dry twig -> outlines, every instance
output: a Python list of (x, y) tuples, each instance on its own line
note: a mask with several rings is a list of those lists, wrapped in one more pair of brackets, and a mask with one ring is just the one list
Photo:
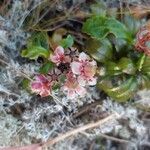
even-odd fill
[(45, 147), (56, 144), (57, 143), (60, 141), (64, 140), (64, 139), (73, 135), (75, 135), (83, 131), (97, 127), (111, 120), (116, 119), (120, 116), (119, 115), (115, 113), (114, 113), (109, 116), (103, 119), (96, 122), (90, 123), (76, 129), (71, 130), (64, 134), (61, 134), (57, 137), (51, 140), (46, 141), (48, 142), (43, 143), (43, 147)]
[(15, 68), (8, 63), (1, 59), (0, 58), (0, 62), (6, 65), (11, 69), (12, 69), (18, 73), (19, 74), (31, 81), (33, 80), (24, 72), (20, 70)]

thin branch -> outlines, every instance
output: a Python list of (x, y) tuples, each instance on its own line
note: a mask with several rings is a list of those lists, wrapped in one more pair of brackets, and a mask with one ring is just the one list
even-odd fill
[(86, 113), (93, 107), (97, 106), (95, 105), (100, 105), (100, 102), (99, 101), (95, 101), (95, 102), (84, 106), (76, 113), (73, 115), (73, 118), (77, 118)]
[(100, 136), (109, 140), (110, 140), (121, 143), (129, 143), (130, 141), (122, 139), (121, 139), (114, 137), (104, 134), (100, 133)]
[(20, 70), (13, 67), (14, 66), (8, 65), (10, 64), (5, 61), (1, 59), (0, 58), (0, 62), (6, 65), (10, 68), (17, 72), (17, 73), (30, 80), (31, 81), (33, 81), (27, 74)]
[(43, 147), (45, 147), (56, 144), (56, 143), (65, 139), (66, 138), (77, 134), (88, 129), (91, 129), (99, 126), (102, 125), (107, 122), (113, 119), (117, 119), (119, 116), (119, 115), (115, 113), (113, 114), (112, 114), (109, 116), (103, 119), (96, 122), (90, 123), (76, 129), (71, 130), (64, 134), (61, 134), (57, 137), (53, 139), (48, 140), (47, 142), (43, 143)]

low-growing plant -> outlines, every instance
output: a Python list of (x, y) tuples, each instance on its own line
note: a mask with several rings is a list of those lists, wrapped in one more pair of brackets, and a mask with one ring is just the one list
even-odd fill
[[(133, 97), (136, 92), (141, 89), (150, 89), (150, 48), (149, 44), (150, 40), (150, 31), (149, 26), (143, 25), (142, 21), (137, 20), (129, 15), (124, 15), (122, 21), (111, 16), (106, 13), (106, 12), (101, 14), (98, 10), (98, 13), (93, 13), (93, 15), (84, 22), (82, 29), (83, 32), (89, 35), (87, 40), (85, 42), (86, 51), (79, 53), (78, 48), (73, 47), (74, 41), (73, 37), (69, 35), (64, 39), (61, 37), (58, 38), (56, 43), (52, 42), (46, 33), (37, 33), (30, 38), (27, 45), (27, 49), (22, 51), (22, 56), (27, 57), (31, 59), (36, 59), (39, 57), (43, 58), (44, 62), (40, 69), (38, 74), (33, 77), (33, 81), (29, 84), (32, 92), (36, 93), (42, 96), (50, 96), (53, 90), (59, 89), (65, 93), (67, 97), (72, 99), (78, 96), (82, 97), (86, 94), (86, 90), (87, 86), (95, 85), (109, 95), (109, 96), (118, 101), (123, 102)], [(93, 5), (91, 10), (95, 10)], [(89, 54), (92, 58), (87, 55)]]
[(133, 97), (135, 93), (140, 89), (150, 89), (150, 49), (149, 45), (150, 39), (150, 29), (146, 25), (144, 26), (137, 20), (131, 16), (124, 16), (123, 22), (121, 22), (115, 18), (107, 16), (94, 15), (87, 19), (82, 28), (83, 32), (87, 33), (90, 37), (85, 45), (88, 53), (98, 62), (98, 72), (99, 76), (98, 83), (98, 87), (109, 95), (109, 96), (118, 101), (123, 102)]
[(36, 59), (39, 57), (43, 57), (44, 59), (44, 63), (40, 69), (39, 68), (39, 73), (33, 77), (33, 82), (32, 80), (29, 84), (31, 91), (43, 97), (51, 95), (52, 91), (59, 89), (65, 93), (69, 99), (73, 99), (77, 96), (83, 97), (86, 93), (86, 87), (90, 85), (95, 85), (96, 83), (97, 78), (95, 76), (97, 66), (97, 62), (90, 58), (87, 54), (83, 52), (79, 53), (77, 49), (72, 47), (73, 43), (73, 39), (72, 36), (68, 35), (66, 39), (62, 39), (60, 42), (61, 45), (55, 45), (54, 51), (49, 49), (47, 46), (47, 36), (43, 34), (39, 33), (38, 35), (31, 37), (31, 38), (28, 43), (27, 48), (28, 49), (23, 50), (21, 55), (24, 57), (27, 57), (31, 59)]

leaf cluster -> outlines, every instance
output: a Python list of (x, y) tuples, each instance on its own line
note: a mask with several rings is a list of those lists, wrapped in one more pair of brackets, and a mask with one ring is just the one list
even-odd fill
[(140, 89), (150, 88), (150, 57), (146, 56), (136, 51), (134, 46), (136, 38), (136, 34), (142, 24), (140, 20), (137, 20), (131, 16), (127, 15), (124, 16), (122, 21), (111, 16), (106, 15), (106, 13), (101, 15), (99, 13), (97, 14), (94, 13), (91, 17), (87, 19), (83, 26), (82, 31), (90, 36), (86, 43), (86, 47), (87, 51), (93, 58), (99, 62), (99, 67), (98, 72), (99, 76), (98, 87), (109, 95), (109, 96), (118, 101), (123, 102), (132, 98), (136, 92)]

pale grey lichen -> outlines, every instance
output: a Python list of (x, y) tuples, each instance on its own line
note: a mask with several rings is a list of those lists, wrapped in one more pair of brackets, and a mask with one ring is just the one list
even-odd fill
[[(85, 124), (84, 120), (80, 118), (72, 121), (72, 115), (78, 111), (82, 107), (86, 104), (90, 104), (97, 100), (101, 101), (101, 95), (97, 92), (96, 87), (90, 87), (88, 90), (87, 95), (83, 98), (72, 100), (67, 99), (59, 90), (53, 93), (58, 100), (51, 98), (42, 99), (24, 90), (20, 84), (24, 77), (20, 72), (24, 73), (30, 77), (35, 74), (40, 65), (36, 62), (29, 62), (20, 58), (20, 52), (22, 47), (26, 45), (28, 37), (30, 37), (29, 33), (22, 30), (22, 26), (26, 18), (31, 12), (35, 8), (45, 1), (35, 0), (27, 1), (30, 3), (25, 3), (25, 1), (17, 0), (12, 0), (12, 7), (6, 16), (0, 16), (0, 20), (1, 24), (0, 29), (0, 58), (8, 64), (1, 63), (0, 70), (0, 146), (22, 145), (31, 144), (34, 138), (36, 143), (38, 140), (45, 141), (50, 138), (57, 137), (60, 133), (64, 133), (70, 130), (76, 128)], [(102, 101), (101, 111), (105, 111), (109, 114), (116, 112), (121, 116), (119, 120), (110, 121), (109, 123), (89, 131), (82, 133), (58, 143), (53, 147), (49, 148), (55, 150), (81, 150), (86, 149), (90, 142), (98, 137), (100, 133), (106, 134), (110, 134), (113, 136), (119, 136), (123, 138), (131, 139), (135, 148), (144, 143), (148, 143), (149, 135), (148, 129), (145, 125), (143, 121), (138, 118), (141, 112), (134, 107), (128, 104), (122, 105), (109, 99)], [(11, 111), (11, 107), (17, 104), (22, 104), (25, 109), (17, 119)], [(143, 103), (145, 105), (149, 105), (149, 91), (138, 92), (140, 96), (138, 101)], [(111, 142), (106, 140), (106, 147), (109, 149), (113, 149)], [(121, 123), (121, 119), (125, 119), (125, 124)], [(130, 132), (129, 128), (133, 130)]]

